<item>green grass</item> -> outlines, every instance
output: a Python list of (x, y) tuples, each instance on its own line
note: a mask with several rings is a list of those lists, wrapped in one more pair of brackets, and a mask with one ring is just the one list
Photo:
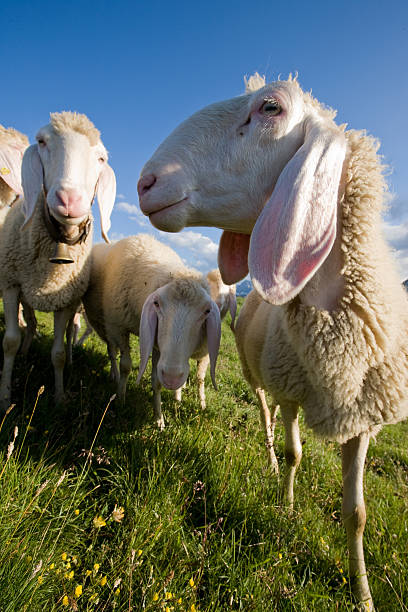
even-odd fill
[[(341, 477), (339, 448), (336, 444), (319, 442), (302, 424), (303, 458), (295, 484), (295, 508), (292, 516), (281, 502), (279, 478), (269, 473), (256, 401), (241, 374), (232, 334), (225, 322), (217, 375), (218, 394), (207, 384), (207, 411), (200, 410), (193, 376), (178, 407), (169, 392), (163, 391), (163, 410), (168, 427), (159, 433), (153, 425), (149, 379), (145, 374), (140, 388), (135, 385), (137, 370), (130, 376), (126, 407), (109, 400), (116, 390), (109, 380), (109, 365), (104, 346), (96, 337), (91, 337), (84, 348), (74, 349), (74, 366), (66, 375), (67, 401), (56, 409), (53, 404), (53, 372), (50, 360), (52, 316), (39, 313), (40, 338), (35, 340), (26, 361), (19, 355), (15, 364), (13, 398), (16, 405), (5, 419), (0, 436), (0, 611), (105, 610), (195, 610), (216, 612), (225, 610), (272, 611), (353, 610), (353, 603), (347, 578), (346, 538), (341, 522)], [(408, 480), (407, 423), (385, 428), (369, 449), (365, 487), (368, 520), (365, 535), (366, 560), (373, 597), (378, 611), (408, 610)], [(283, 469), (283, 426), (278, 420), (276, 439), (277, 456)], [(112, 514), (115, 506), (124, 508), (124, 518), (117, 523)], [(19, 430), (11, 456), (6, 455), (17, 425)], [(138, 363), (136, 338), (132, 345), (134, 365)], [(95, 526), (94, 517), (103, 517), (104, 526)], [(76, 586), (82, 586), (82, 595), (75, 595)], [(0, 316), (0, 334), (4, 329), (4, 319)]]

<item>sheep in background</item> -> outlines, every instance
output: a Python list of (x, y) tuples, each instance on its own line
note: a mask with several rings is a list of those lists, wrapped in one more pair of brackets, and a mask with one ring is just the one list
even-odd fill
[[(16, 203), (18, 199), (23, 193), (21, 181), (21, 167), (23, 155), (25, 150), (29, 144), (28, 138), (22, 133), (12, 128), (5, 128), (0, 123), (0, 210), (9, 207)], [(22, 347), (22, 352), (26, 354), (36, 332), (36, 328), (37, 324), (34, 312), (27, 303), (23, 306), (20, 302), (19, 306), (18, 319), (20, 328), (25, 330), (25, 335)]]
[[(90, 269), (90, 252), (92, 244), (92, 224), (91, 205), (97, 194), (101, 217), (102, 233), (106, 241), (116, 190), (114, 173), (107, 163), (107, 152), (101, 141), (99, 132), (85, 115), (68, 112), (51, 114), (51, 122), (39, 131), (36, 144), (29, 147), (24, 154), (22, 166), (22, 180), (25, 199), (11, 208), (0, 210), (0, 287), (3, 297), (6, 328), (3, 341), (4, 361), (0, 387), (0, 401), (6, 409), (10, 401), (12, 372), (15, 356), (20, 343), (20, 332), (18, 324), (18, 306), (19, 300), (33, 308), (54, 313), (54, 338), (52, 354), (55, 376), (55, 395), (57, 402), (63, 398), (63, 370), (65, 362), (64, 335), (67, 322), (76, 309), (88, 285)], [(74, 262), (63, 266), (52, 262), (56, 242), (67, 244), (67, 252)]]
[(138, 185), (142, 210), (159, 229), (175, 232), (189, 225), (212, 225), (224, 229), (219, 248), (219, 265), (224, 281), (232, 284), (245, 276), (249, 267), (255, 291), (240, 314), (236, 329), (245, 374), (251, 384), (269, 390), (280, 405), (286, 433), (287, 497), (291, 502), (294, 471), (301, 457), (297, 412), (301, 404), (307, 425), (323, 438), (337, 440), (342, 446), (343, 496), (342, 514), (347, 534), (350, 573), (356, 598), (368, 610), (374, 609), (364, 562), (363, 535), (366, 518), (363, 490), (364, 464), (369, 441), (385, 423), (396, 423), (408, 417), (408, 302), (381, 230), (381, 215), (386, 189), (376, 141), (359, 131), (346, 131), (334, 123), (335, 114), (302, 90), (296, 80), (280, 81), (266, 85), (258, 76), (249, 80), (246, 95), (213, 104), (184, 121), (161, 145), (145, 167)]
[[(97, 244), (92, 251), (92, 269), (89, 287), (83, 298), (86, 314), (92, 326), (106, 343), (111, 361), (111, 369), (118, 383), (118, 395), (123, 403), (125, 398), (127, 382), (132, 366), (130, 354), (129, 339), (131, 333), (139, 335), (140, 351), (140, 361), (137, 384), (141, 379), (152, 352), (152, 379), (154, 416), (159, 429), (165, 427), (161, 407), (161, 386), (175, 390), (183, 385), (189, 373), (189, 358), (198, 359), (209, 352), (212, 380), (215, 387), (215, 367), (220, 341), (221, 325), (218, 307), (211, 298), (206, 280), (200, 273), (185, 266), (179, 256), (170, 248), (148, 235), (139, 235), (123, 239), (111, 245)], [(120, 373), (117, 368), (116, 355), (120, 350)]]
[[(221, 322), (224, 318), (229, 310), (231, 317), (231, 322), (230, 326), (233, 332), (236, 313), (236, 290), (235, 285), (229, 286), (225, 285), (222, 280), (221, 275), (218, 268), (208, 272), (206, 276), (209, 285), (211, 298), (219, 306)], [(197, 384), (201, 408), (206, 409), (205, 384), (205, 376), (210, 362), (208, 353), (207, 353), (197, 361)], [(181, 402), (181, 394), (185, 384), (180, 388), (174, 392), (175, 401)]]

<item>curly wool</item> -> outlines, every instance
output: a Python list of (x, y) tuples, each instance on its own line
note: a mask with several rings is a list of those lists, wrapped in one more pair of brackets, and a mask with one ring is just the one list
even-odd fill
[(408, 305), (406, 293), (401, 285), (390, 253), (381, 232), (381, 215), (386, 187), (381, 162), (377, 155), (378, 143), (363, 132), (350, 131), (345, 134), (350, 148), (344, 199), (342, 203), (342, 230), (343, 274), (345, 282), (345, 290), (337, 310), (330, 312), (303, 305), (298, 297), (286, 306), (286, 332), (299, 359), (306, 382), (301, 403), (304, 410), (306, 423), (319, 435), (343, 442), (365, 431), (375, 434), (383, 424), (398, 422), (408, 417)]
[(0, 145), (14, 145), (20, 148), (24, 148), (28, 147), (29, 143), (27, 136), (11, 127), (6, 128), (0, 124)]
[(91, 146), (97, 145), (100, 139), (100, 132), (89, 119), (86, 115), (75, 112), (67, 111), (50, 113), (50, 122), (52, 126), (56, 131), (61, 132), (73, 130), (87, 136)]
[(92, 245), (92, 231), (84, 243), (66, 247), (74, 260), (74, 264), (62, 265), (49, 263), (49, 259), (55, 252), (55, 242), (49, 235), (45, 225), (43, 214), (44, 198), (42, 193), (38, 200), (34, 214), (28, 225), (22, 230), (25, 219), (21, 209), (23, 202), (18, 203), (10, 209), (0, 211), (0, 256), (2, 263), (0, 270), (0, 286), (3, 290), (12, 286), (20, 285), (22, 297), (35, 309), (47, 312), (60, 310), (80, 300), (88, 285), (90, 272), (90, 253)]

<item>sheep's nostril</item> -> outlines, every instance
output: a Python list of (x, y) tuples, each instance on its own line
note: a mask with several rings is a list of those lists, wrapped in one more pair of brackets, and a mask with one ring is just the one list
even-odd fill
[(138, 182), (137, 189), (139, 196), (143, 195), (155, 184), (156, 180), (156, 176), (152, 174), (147, 174), (149, 175), (142, 176)]

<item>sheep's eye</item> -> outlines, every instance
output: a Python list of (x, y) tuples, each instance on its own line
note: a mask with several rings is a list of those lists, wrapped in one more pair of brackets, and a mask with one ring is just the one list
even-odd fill
[(204, 314), (206, 314), (206, 315), (210, 314), (211, 310), (212, 309), (208, 308), (206, 309)]
[(106, 162), (106, 159), (103, 157), (99, 157), (98, 160), (99, 162), (104, 163)]
[(155, 307), (158, 308), (159, 308), (159, 302), (156, 300), (153, 302)]
[(40, 147), (45, 147), (46, 143), (44, 139), (40, 138), (37, 141)]
[(261, 108), (261, 111), (265, 113), (269, 114), (273, 116), (276, 116), (280, 114), (282, 110), (282, 108), (278, 101), (275, 99), (271, 99), (265, 101)]

